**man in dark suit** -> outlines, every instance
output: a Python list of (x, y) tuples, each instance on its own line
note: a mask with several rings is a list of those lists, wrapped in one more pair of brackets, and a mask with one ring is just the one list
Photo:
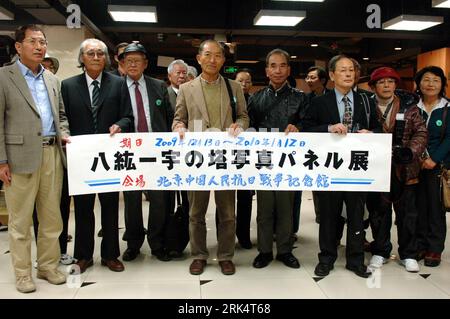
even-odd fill
[(114, 59), (117, 64), (117, 69), (112, 70), (110, 73), (114, 75), (122, 77), (126, 76), (126, 72), (125, 67), (123, 64), (123, 60), (119, 57), (122, 56), (123, 58), (122, 54), (124, 50), (128, 45), (128, 43), (124, 42), (118, 44), (115, 48), (115, 52)]
[[(159, 80), (143, 75), (144, 70), (148, 67), (147, 53), (144, 47), (140, 44), (133, 43), (127, 46), (119, 58), (123, 61), (127, 73), (125, 95), (132, 106), (135, 121), (133, 129), (136, 132), (170, 132), (173, 119), (173, 111), (169, 102), (166, 84)], [(148, 233), (147, 238), (153, 255), (163, 262), (171, 260), (165, 246), (164, 238), (168, 217), (174, 207), (174, 192), (151, 190), (149, 193), (150, 207), (148, 219)], [(142, 191), (124, 191), (126, 235), (124, 237), (128, 247), (123, 256), (123, 261), (130, 261), (136, 258), (143, 243), (145, 235), (142, 212)]]
[[(329, 63), (329, 77), (335, 84), (335, 89), (327, 94), (312, 99), (311, 104), (307, 111), (304, 123), (305, 131), (344, 134), (352, 132), (359, 133), (367, 133), (374, 130), (380, 130), (374, 104), (370, 109), (370, 118), (368, 119), (360, 94), (352, 90), (355, 79), (355, 70), (353, 62), (344, 55), (339, 55), (332, 58)], [(342, 204), (346, 203), (348, 224), (347, 233), (346, 258), (347, 259), (346, 268), (352, 271), (358, 276), (366, 278), (370, 276), (370, 272), (364, 264), (363, 237), (363, 219), (365, 199), (365, 192), (349, 192), (338, 191), (334, 192), (319, 192), (319, 206), (321, 214), (319, 233), (319, 243), (320, 247), (319, 262), (315, 269), (315, 274), (319, 276), (325, 276), (329, 274), (337, 257), (337, 223), (342, 211)]]
[[(173, 112), (175, 112), (177, 98), (179, 90), (180, 85), (181, 85), (188, 81), (187, 73), (188, 71), (188, 66), (183, 60), (179, 59), (171, 62), (167, 68), (168, 76), (170, 83), (167, 89), (169, 99)], [(181, 197), (181, 204), (184, 211), (189, 212), (189, 202), (188, 198), (187, 191), (180, 191)]]
[[(85, 73), (64, 80), (62, 84), (62, 94), (70, 127), (73, 131), (73, 135), (114, 133), (129, 132), (133, 121), (133, 115), (129, 100), (122, 92), (125, 80), (104, 71), (109, 62), (107, 47), (103, 42), (96, 39), (87, 39), (81, 44), (78, 60)], [(94, 229), (95, 223), (94, 210), (95, 194), (74, 196), (76, 225), (74, 257), (78, 260), (77, 264), (82, 274), (89, 267), (93, 265), (94, 239)], [(101, 263), (113, 271), (124, 271), (123, 264), (116, 258), (120, 255), (118, 233), (118, 206), (119, 192), (114, 192), (98, 194), (101, 204), (101, 222), (103, 233), (101, 249)]]
[(178, 59), (171, 62), (167, 69), (168, 74), (168, 78), (170, 82), (170, 86), (167, 88), (169, 97), (170, 103), (174, 112), (175, 112), (176, 102), (177, 97), (180, 85), (187, 82), (187, 73), (188, 65), (182, 60)]
[[(328, 81), (328, 77), (327, 73), (325, 69), (319, 66), (311, 66), (307, 71), (307, 75), (305, 81), (309, 88), (310, 88), (311, 92), (307, 94), (308, 102), (311, 103), (311, 101), (314, 97), (319, 96), (325, 94), (329, 91), (326, 87)], [(320, 221), (320, 212), (319, 205), (318, 192), (312, 191), (313, 197), (314, 208), (316, 216), (315, 220), (319, 225)]]

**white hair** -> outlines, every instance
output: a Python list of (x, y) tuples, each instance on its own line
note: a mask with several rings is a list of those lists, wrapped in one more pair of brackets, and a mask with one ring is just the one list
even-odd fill
[(171, 74), (175, 65), (181, 65), (186, 69), (186, 73), (188, 70), (188, 66), (183, 60), (179, 59), (172, 61), (169, 65), (167, 69), (168, 74)]
[(198, 75), (197, 69), (196, 68), (192, 66), (188, 66), (188, 70), (187, 75), (193, 75), (193, 76), (195, 79)]
[(106, 45), (103, 41), (93, 38), (88, 38), (81, 43), (79, 50), (78, 61), (80, 69), (81, 67), (84, 71), (84, 64), (82, 58), (82, 54), (84, 53), (85, 47), (89, 44), (100, 44), (100, 46), (105, 55), (105, 69), (109, 68), (110, 64), (111, 66), (110, 58), (108, 53), (108, 49)]

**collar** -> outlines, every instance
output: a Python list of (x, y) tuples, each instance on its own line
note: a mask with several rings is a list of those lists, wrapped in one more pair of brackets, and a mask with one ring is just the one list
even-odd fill
[(289, 83), (286, 80), (285, 82), (279, 89), (275, 89), (270, 82), (268, 88), (272, 91), (277, 94), (280, 94), (286, 92), (290, 87)]
[(200, 75), (200, 79), (203, 83), (211, 85), (215, 84), (219, 84), (221, 79), (221, 78), (220, 74), (219, 74), (217, 79), (213, 81), (210, 82), (206, 80), (201, 76), (202, 74)]
[(172, 90), (174, 91), (177, 96), (179, 91), (179, 90), (180, 89), (173, 86), (171, 86)]
[[(337, 100), (339, 103), (342, 102), (342, 98), (345, 96), (340, 91), (335, 88), (334, 90), (336, 95)], [(353, 90), (350, 90), (346, 95), (350, 101), (351, 104), (353, 104)]]
[(24, 77), (27, 75), (29, 75), (35, 78), (40, 77), (38, 76), (42, 75), (45, 70), (46, 69), (41, 66), (43, 65), (40, 65), (40, 69), (37, 75), (35, 75), (31, 69), (30, 69), (19, 60), (21, 59), (18, 59), (17, 62), (16, 62), (20, 70), (20, 71)]
[[(444, 108), (445, 106), (448, 102), (445, 98), (440, 98), (440, 100), (435, 106), (432, 110), (431, 112), (433, 112), (435, 110), (440, 108)], [(417, 105), (417, 107), (425, 112), (427, 112), (425, 108), (425, 106), (423, 102), (422, 97)]]
[[(137, 82), (138, 82), (140, 87), (144, 87), (146, 85), (144, 75), (142, 74), (140, 78)], [(130, 87), (135, 85), (134, 84), (135, 81), (128, 76), (126, 77), (127, 81), (127, 85), (129, 89)]]
[[(88, 87), (90, 87), (92, 83), (94, 80), (89, 76), (87, 72), (85, 72), (85, 75), (87, 82)], [(99, 82), (99, 86), (101, 86), (102, 74), (104, 73), (100, 73), (100, 75), (96, 78), (98, 79), (95, 79), (96, 80)]]

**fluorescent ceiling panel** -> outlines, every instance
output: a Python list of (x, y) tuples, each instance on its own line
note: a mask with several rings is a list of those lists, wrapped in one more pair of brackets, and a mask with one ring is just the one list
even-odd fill
[(156, 23), (157, 19), (156, 6), (136, 6), (108, 5), (108, 12), (114, 21), (125, 22), (135, 22)]
[(260, 10), (254, 19), (254, 25), (263, 26), (295, 26), (306, 17), (306, 11), (290, 10)]
[(0, 20), (14, 20), (14, 14), (8, 10), (1, 6), (0, 7)]
[(444, 21), (443, 17), (437, 16), (431, 16), (409, 15), (402, 15), (383, 23), (383, 30), (395, 30), (416, 31), (420, 31), (443, 23)]
[(432, 3), (432, 7), (437, 8), (450, 8), (450, 0), (433, 0)]

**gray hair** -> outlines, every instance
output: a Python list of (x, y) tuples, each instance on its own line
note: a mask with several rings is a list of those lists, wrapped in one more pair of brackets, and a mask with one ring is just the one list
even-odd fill
[(84, 70), (85, 65), (84, 64), (82, 60), (82, 56), (84, 52), (85, 47), (89, 44), (100, 44), (101, 48), (105, 55), (105, 69), (109, 68), (111, 64), (110, 58), (108, 53), (108, 49), (106, 45), (103, 41), (93, 38), (88, 38), (81, 43), (79, 50), (78, 60), (79, 66), (77, 66), (81, 68)]
[(279, 48), (276, 48), (268, 53), (266, 57), (266, 66), (268, 66), (270, 57), (275, 54), (278, 54), (284, 56), (288, 65), (290, 64), (290, 54), (286, 51)]
[(188, 66), (187, 76), (188, 75), (193, 75), (193, 76), (195, 79), (198, 75), (197, 69), (193, 66)]
[(221, 50), (222, 55), (225, 57), (225, 50), (223, 46), (220, 42), (217, 41), (212, 39), (209, 39), (202, 42), (199, 47), (198, 54), (202, 54), (203, 51), (206, 44), (210, 43), (214, 43), (218, 45)]
[[(349, 59), (351, 60), (348, 56), (341, 54), (339, 55), (333, 56), (329, 62), (328, 66), (328, 70), (331, 72), (335, 72), (336, 70), (336, 68), (337, 62), (343, 59)], [(353, 60), (352, 63), (354, 64)]]
[(186, 73), (188, 70), (188, 66), (183, 60), (179, 59), (172, 61), (169, 65), (167, 69), (168, 74), (171, 74), (175, 65), (181, 65), (186, 69)]

